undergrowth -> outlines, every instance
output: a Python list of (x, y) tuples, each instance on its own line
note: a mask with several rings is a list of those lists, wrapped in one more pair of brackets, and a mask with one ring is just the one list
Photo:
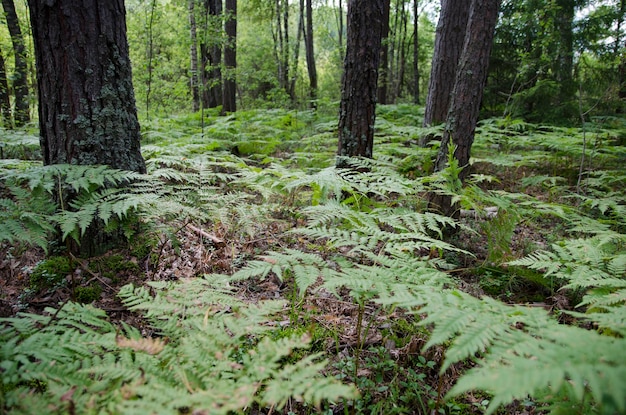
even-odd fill
[[(113, 324), (102, 310), (69, 302), (42, 315), (26, 314), (3, 320), (0, 372), (3, 409), (11, 413), (55, 412), (172, 413), (252, 413), (256, 408), (296, 413), (344, 411), (351, 413), (506, 413), (520, 407), (537, 412), (607, 414), (626, 413), (626, 226), (623, 160), (623, 122), (598, 123), (584, 158), (580, 129), (537, 125), (509, 119), (484, 119), (478, 129), (471, 178), (461, 190), (456, 181), (460, 166), (432, 176), (428, 170), (436, 148), (415, 147), (421, 136), (437, 132), (420, 128), (415, 106), (383, 106), (376, 135), (376, 160), (355, 160), (356, 170), (334, 169), (335, 122), (312, 112), (248, 111), (221, 118), (211, 114), (199, 126), (196, 118), (153, 120), (144, 134), (148, 175), (136, 175), (100, 167), (59, 166), (44, 167), (6, 159), (0, 166), (1, 243), (14, 246), (31, 244), (46, 248), (53, 232), (76, 240), (94, 219), (125, 226), (129, 236), (156, 235), (161, 251), (166, 242), (174, 246), (180, 232), (191, 224), (209, 239), (211, 253), (223, 245), (241, 248), (263, 238), (266, 251), (248, 251), (231, 259), (231, 271), (172, 282), (154, 281), (144, 287), (126, 286), (118, 293), (126, 307), (148, 320), (152, 337), (127, 324)], [(493, 283), (487, 296), (482, 289), (495, 274), (501, 279), (525, 278), (543, 286), (542, 298), (531, 303), (503, 295), (504, 286)], [(448, 192), (462, 209), (459, 221), (425, 211), (424, 194), (429, 191)], [(266, 283), (290, 294), (286, 301), (243, 301), (233, 287)], [(311, 316), (305, 304), (338, 301), (351, 311), (350, 328), (327, 323), (342, 318), (338, 315)], [(399, 311), (403, 314), (404, 346), (385, 329)], [(80, 194), (72, 206), (63, 205), (63, 188)], [(276, 334), (286, 319), (294, 336)], [(319, 346), (319, 332), (331, 337), (329, 346)], [(315, 352), (309, 352), (310, 332), (317, 333)], [(330, 324), (317, 331), (313, 321)], [(529, 242), (525, 235), (542, 236)]]

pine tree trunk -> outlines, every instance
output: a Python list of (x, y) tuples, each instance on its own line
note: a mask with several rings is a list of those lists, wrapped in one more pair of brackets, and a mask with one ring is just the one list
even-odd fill
[(420, 88), (419, 81), (420, 83), (419, 60), (419, 37), (418, 33), (419, 23), (418, 0), (413, 0), (413, 15), (414, 19), (413, 26), (414, 24), (413, 43), (413, 84), (414, 104), (419, 105), (420, 103)]
[[(436, 31), (435, 44), (425, 110), (424, 126), (426, 127), (442, 123), (446, 120), (450, 97), (455, 80), (457, 66), (463, 48), (471, 1), (467, 0), (442, 0), (441, 11)], [(419, 144), (423, 146), (429, 141), (431, 137), (423, 137)]]
[(222, 104), (223, 86), (221, 66), (223, 52), (221, 38), (223, 32), (222, 23), (222, 0), (204, 0), (205, 14), (205, 37), (208, 42), (202, 42), (200, 46), (203, 99), (203, 105), (207, 108), (215, 108)]
[[(444, 133), (435, 164), (435, 171), (441, 171), (448, 166), (448, 147), (451, 142), (454, 147), (454, 156), (460, 167), (464, 167), (458, 177), (462, 183), (469, 173), (470, 150), (472, 145), (485, 83), (486, 82), (495, 26), (497, 21), (500, 0), (473, 0), (470, 10), (465, 40), (452, 92)], [(458, 210), (451, 203), (451, 198), (447, 196), (435, 195), (430, 195), (429, 208), (450, 216), (455, 216)]]
[[(29, 0), (29, 4), (36, 58), (39, 104), (39, 122), (41, 147), (45, 164), (107, 165), (114, 168), (142, 172), (147, 171), (140, 150), (140, 132), (132, 83), (132, 77), (126, 33), (125, 12), (123, 0), (85, 0), (78, 2), (71, 0)], [(122, 235), (104, 232), (103, 224), (97, 223), (90, 227), (81, 240), (80, 253), (92, 254)]]
[(347, 48), (344, 63), (340, 108), (338, 157), (336, 166), (343, 167), (349, 165), (348, 157), (372, 157), (378, 72), (382, 33), (384, 7), (383, 0), (351, 0), (348, 5), (347, 32)]
[(30, 121), (29, 100), (29, 90), (27, 80), (27, 76), (28, 72), (26, 50), (23, 36), (20, 27), (13, 0), (2, 0), (3, 9), (5, 13), (6, 23), (8, 27), (14, 51), (13, 91), (15, 99), (14, 121), (16, 126), (19, 127)]
[(190, 30), (190, 86), (192, 94), (192, 111), (195, 112), (199, 111), (200, 107), (200, 101), (198, 69), (198, 58), (197, 35), (197, 30), (195, 14), (195, 0), (189, 0), (188, 7)]
[(387, 96), (389, 80), (388, 81), (389, 63), (389, 34), (390, 26), (389, 28), (390, 8), (390, 0), (383, 0), (384, 10), (383, 9), (381, 52), (379, 68), (379, 74), (377, 94), (377, 103), (384, 104), (388, 104)]
[(4, 60), (1, 50), (0, 52), (0, 125), (10, 127), (11, 123), (11, 110), (9, 94), (9, 90), (5, 66)]
[(237, 0), (226, 0), (225, 5), (225, 12), (226, 16), (225, 29), (227, 40), (224, 50), (224, 61), (225, 71), (223, 83), (223, 100), (222, 114), (231, 113), (236, 111), (236, 69), (237, 65), (236, 56), (236, 43), (237, 21)]
[(318, 87), (317, 80), (317, 74), (314, 51), (313, 32), (312, 0), (306, 0), (306, 26), (305, 41), (306, 57), (309, 80), (309, 89), (310, 105), (313, 109), (317, 108), (317, 91)]

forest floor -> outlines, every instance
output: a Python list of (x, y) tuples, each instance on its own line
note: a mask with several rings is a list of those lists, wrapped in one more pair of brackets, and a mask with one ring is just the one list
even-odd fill
[[(33, 289), (31, 273), (48, 256), (41, 248), (0, 244), (0, 317), (10, 317), (19, 312), (43, 313), (46, 307), (56, 307), (76, 298), (77, 287), (100, 287), (92, 305), (105, 311), (112, 321), (122, 321), (139, 328), (144, 336), (152, 336), (152, 328), (143, 318), (125, 308), (117, 297), (118, 289), (127, 284), (144, 285), (150, 281), (171, 281), (194, 278), (207, 274), (231, 274), (244, 268), (249, 261), (286, 248), (316, 253), (324, 257), (347, 248), (326, 248), (327, 242), (304, 236), (295, 237), (289, 231), (304, 224), (304, 219), (296, 215), (279, 213), (267, 218), (251, 233), (218, 221), (185, 220), (170, 234), (157, 234), (148, 245), (149, 250), (138, 256), (136, 247), (144, 241), (130, 239), (128, 245), (91, 258), (72, 258), (72, 269), (57, 285)], [(375, 413), (385, 400), (398, 399), (399, 392), (379, 387), (381, 382), (399, 384), (415, 382), (407, 368), (421, 365), (419, 383), (423, 386), (424, 402), (432, 413), (484, 413), (487, 395), (468, 393), (452, 402), (445, 402), (441, 399), (471, 363), (455, 364), (442, 375), (438, 372), (445, 350), (440, 346), (421, 351), (428, 338), (428, 331), (402, 326), (418, 317), (404, 313), (400, 308), (385, 310), (369, 302), (362, 313), (346, 291), (337, 296), (324, 290), (309, 288), (301, 299), (294, 294), (297, 290), (293, 279), (280, 279), (271, 274), (266, 278), (233, 282), (238, 297), (248, 302), (270, 299), (284, 299), (298, 307), (298, 317), (286, 312), (282, 321), (276, 322), (280, 327), (320, 332), (313, 346), (331, 359), (327, 372), (358, 385), (365, 402), (359, 413)], [(507, 303), (540, 307), (560, 315), (560, 310), (573, 310), (572, 298), (552, 287), (518, 273), (507, 273), (507, 261), (524, 257), (538, 249), (546, 249), (566, 233), (562, 224), (555, 218), (516, 219), (510, 232), (498, 232), (507, 224), (498, 222), (498, 208), (486, 214), (468, 209), (462, 211), (459, 221), (464, 226), (446, 238), (461, 251), (454, 254), (454, 268), (448, 271), (457, 281), (460, 289), (477, 297), (488, 295)], [(538, 185), (521, 187), (522, 180), (538, 173), (526, 167), (503, 168), (478, 161), (472, 168), (473, 175), (488, 175), (493, 178), (482, 188), (496, 191), (521, 192), (538, 200), (554, 199), (553, 188)], [(504, 409), (506, 414), (541, 414), (538, 408), (518, 402)], [(359, 360), (357, 373), (350, 373), (340, 366), (347, 358)], [(292, 156), (282, 148), (268, 154), (276, 160)], [(364, 337), (358, 338), (357, 327), (367, 325)], [(344, 409), (336, 406), (331, 413), (342, 413)], [(413, 413), (424, 413), (425, 408), (414, 408)]]

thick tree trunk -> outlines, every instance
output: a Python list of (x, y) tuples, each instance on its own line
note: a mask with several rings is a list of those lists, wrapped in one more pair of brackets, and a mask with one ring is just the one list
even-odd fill
[[(29, 0), (30, 12), (36, 59), (39, 102), (39, 123), (44, 164), (106, 165), (115, 168), (140, 172), (146, 172), (145, 164), (140, 152), (140, 132), (132, 83), (132, 77), (126, 33), (124, 0), (85, 0), (78, 2), (71, 0)], [(94, 222), (81, 238), (80, 247), (70, 246), (73, 252), (92, 256), (123, 238), (121, 232), (105, 232), (103, 223)]]
[[(459, 63), (447, 117), (445, 130), (435, 164), (435, 171), (441, 171), (448, 166), (448, 147), (451, 142), (454, 147), (454, 157), (462, 169), (458, 176), (462, 183), (469, 173), (470, 150), (472, 145), (485, 83), (486, 82), (495, 26), (497, 21), (500, 0), (473, 0), (470, 11), (465, 40)], [(450, 196), (431, 195), (429, 202), (429, 208), (454, 217), (456, 210), (451, 204)]]
[(236, 69), (237, 65), (236, 56), (237, 13), (237, 0), (226, 0), (225, 5), (225, 12), (226, 16), (225, 29), (227, 40), (224, 50), (224, 59), (225, 71), (223, 83), (223, 100), (222, 114), (230, 113), (236, 111)]
[(140, 132), (136, 109), (128, 47), (126, 36), (125, 12), (123, 0), (86, 0), (79, 2), (68, 0), (58, 0), (52, 3), (46, 0), (29, 0), (36, 56), (39, 103), (39, 120), (42, 150), (45, 164), (56, 164), (63, 163), (89, 165), (102, 164), (121, 169), (145, 172), (145, 164), (140, 152)]
[(383, 0), (383, 5), (382, 36), (381, 47), (377, 96), (377, 102), (381, 104), (387, 104), (388, 102), (387, 98), (389, 79), (388, 81), (389, 63), (389, 34), (390, 26), (389, 28), (390, 8), (390, 0)]
[(9, 127), (11, 124), (11, 111), (9, 94), (9, 90), (4, 60), (3, 56), (0, 50), (0, 124)]
[(188, 7), (190, 30), (190, 86), (192, 94), (192, 111), (197, 112), (200, 108), (200, 94), (199, 87), (198, 64), (198, 55), (197, 30), (195, 14), (195, 0), (189, 0)]
[(347, 45), (342, 82), (339, 125), (339, 140), (337, 166), (342, 167), (349, 165), (347, 158), (355, 156), (372, 157), (378, 72), (382, 32), (384, 8), (383, 0), (351, 0), (348, 6), (347, 30)]
[(312, 0), (306, 0), (306, 22), (305, 41), (306, 57), (309, 80), (309, 89), (310, 105), (313, 109), (317, 108), (317, 90), (318, 88), (316, 67), (314, 51), (313, 32)]
[[(425, 110), (424, 126), (430, 126), (442, 123), (446, 120), (453, 85), (454, 85), (457, 67), (463, 46), (471, 1), (467, 0), (442, 0), (440, 16), (436, 30), (435, 44)], [(424, 137), (420, 143), (423, 147), (430, 137)]]
[(13, 0), (1, 0), (5, 14), (6, 20), (14, 50), (14, 59), (13, 90), (15, 98), (14, 123), (17, 127), (21, 126), (30, 121), (29, 103), (29, 92), (27, 80), (27, 73), (28, 73), (25, 44), (20, 27)]

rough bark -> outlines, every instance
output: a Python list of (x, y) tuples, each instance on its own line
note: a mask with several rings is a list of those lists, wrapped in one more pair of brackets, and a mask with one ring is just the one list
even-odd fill
[[(436, 31), (435, 44), (425, 110), (424, 126), (430, 126), (445, 122), (452, 90), (455, 80), (457, 66), (463, 48), (471, 1), (465, 0), (442, 0), (441, 11)], [(427, 136), (419, 143), (424, 146), (428, 140)]]
[(310, 105), (313, 109), (317, 108), (317, 91), (318, 87), (317, 78), (317, 74), (314, 51), (313, 32), (312, 0), (306, 0), (306, 19), (305, 42), (306, 57), (309, 80), (309, 91)]
[(15, 99), (14, 122), (17, 127), (21, 126), (30, 121), (29, 100), (29, 90), (27, 80), (27, 76), (28, 72), (26, 50), (24, 40), (15, 8), (13, 0), (2, 0), (2, 3), (14, 51), (13, 91)]
[(224, 49), (224, 58), (225, 72), (223, 82), (222, 114), (230, 113), (236, 111), (236, 75), (235, 73), (237, 64), (236, 57), (236, 44), (237, 22), (237, 0), (226, 0), (225, 5), (225, 12), (226, 16), (225, 29), (227, 40)]
[(558, 104), (564, 104), (572, 99), (576, 89), (573, 79), (573, 63), (574, 59), (573, 40), (574, 36), (573, 31), (573, 23), (575, 11), (575, 4), (574, 0), (557, 0), (557, 6), (558, 6), (555, 23), (559, 38), (557, 54), (555, 64), (556, 79), (559, 85), (559, 89)]
[(111, 0), (104, 2), (96, 0), (85, 0), (79, 3), (71, 0), (29, 0), (35, 48), (39, 99), (39, 120), (42, 150), (45, 164), (56, 164), (61, 163), (91, 165), (102, 164), (121, 169), (144, 172), (145, 164), (140, 152), (140, 137), (126, 36), (125, 11), (122, 0)]
[[(140, 151), (140, 132), (132, 83), (132, 77), (126, 33), (125, 12), (123, 0), (86, 0), (79, 2), (72, 0), (29, 0), (29, 4), (35, 51), (39, 100), (39, 123), (41, 147), (45, 164), (107, 165), (114, 168), (143, 172), (147, 171)], [(94, 222), (81, 238), (80, 247), (70, 246), (74, 253), (92, 255), (121, 240), (123, 233), (105, 232), (103, 223)]]
[[(494, 31), (497, 20), (500, 0), (473, 0), (470, 11), (465, 40), (456, 75), (443, 137), (435, 164), (435, 171), (441, 171), (448, 166), (448, 146), (451, 142), (454, 147), (454, 157), (458, 162), (460, 167), (464, 167), (458, 175), (462, 183), (469, 173), (469, 166), (470, 152), (473, 141), (485, 84), (487, 77), (489, 61), (493, 40)], [(450, 198), (439, 195), (430, 195), (429, 208), (450, 216), (454, 216), (456, 211), (455, 206), (452, 207)]]
[(0, 125), (9, 126), (11, 125), (11, 111), (9, 95), (9, 90), (5, 66), (4, 60), (1, 50), (0, 52)]
[(349, 164), (347, 158), (357, 156), (372, 157), (378, 72), (379, 63), (384, 9), (383, 0), (351, 0), (348, 5), (347, 30), (347, 45), (342, 82), (339, 125), (339, 140), (337, 166), (342, 167)]

